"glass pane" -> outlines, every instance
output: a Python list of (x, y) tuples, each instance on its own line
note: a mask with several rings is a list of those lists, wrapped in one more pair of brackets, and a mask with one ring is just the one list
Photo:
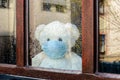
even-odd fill
[(120, 27), (119, 29), (120, 23), (120, 0), (99, 0), (99, 33), (100, 31), (99, 36), (99, 71), (101, 72), (114, 73), (118, 73), (119, 75), (120, 71)]
[(30, 17), (29, 34), (29, 51), (31, 62), (31, 66), (37, 67), (52, 68), (56, 69), (75, 70), (82, 70), (81, 49), (81, 8), (81, 0), (30, 0), (29, 7), (30, 14), (29, 19)]
[(0, 63), (15, 64), (16, 62), (16, 0), (0, 0)]

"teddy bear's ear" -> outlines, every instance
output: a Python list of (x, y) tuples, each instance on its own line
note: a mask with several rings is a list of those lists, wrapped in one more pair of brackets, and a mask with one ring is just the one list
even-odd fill
[(42, 32), (45, 27), (45, 25), (43, 24), (41, 25), (40, 25), (36, 28), (35, 33), (35, 37), (38, 41), (39, 39), (40, 33)]
[(73, 40), (74, 38), (75, 42), (79, 37), (80, 34), (78, 29), (76, 25), (69, 23), (68, 22), (65, 26), (72, 37)]

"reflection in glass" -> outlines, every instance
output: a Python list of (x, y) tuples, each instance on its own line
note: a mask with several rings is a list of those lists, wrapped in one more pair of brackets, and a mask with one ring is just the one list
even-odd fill
[(0, 0), (0, 7), (4, 8), (8, 8), (9, 6), (9, 0)]
[(16, 0), (0, 0), (0, 63), (15, 64), (16, 62)]
[(120, 0), (99, 0), (99, 5), (103, 6), (105, 7), (99, 7), (99, 9), (103, 8), (104, 12), (102, 15), (100, 11), (99, 14), (99, 33), (100, 31), (99, 36), (99, 71), (102, 72), (114, 73), (118, 73), (119, 75), (120, 71), (120, 26), (119, 28), (120, 24)]
[[(34, 67), (41, 67), (41, 65), (48, 65), (43, 67), (49, 68), (66, 69), (67, 69), (65, 65), (70, 69), (68, 70), (72, 70), (71, 66), (68, 66), (72, 63), (73, 65), (72, 61), (75, 63), (73, 64), (79, 63), (73, 69), (74, 70), (81, 70), (82, 65), (81, 58), (81, 38), (79, 34), (80, 32), (81, 34), (81, 0), (30, 0), (29, 6), (30, 10), (30, 18), (29, 37), (29, 51), (32, 65), (33, 67), (35, 63), (39, 65)], [(71, 51), (75, 53), (73, 53), (68, 55), (66, 59), (65, 57), (66, 53), (72, 52)], [(70, 59), (68, 58), (71, 56), (73, 56), (74, 54), (74, 61)], [(56, 67), (52, 66), (55, 65), (56, 66), (61, 64), (63, 66)], [(37, 57), (36, 62), (34, 62), (35, 59), (33, 58)], [(53, 63), (49, 63), (49, 61), (53, 61)], [(77, 67), (81, 67), (78, 69), (77, 68)], [(42, 63), (39, 61), (43, 61)], [(51, 41), (54, 40), (56, 41)], [(42, 58), (40, 57), (43, 56)], [(75, 47), (74, 45), (75, 43)], [(49, 46), (49, 50), (48, 48)], [(57, 52), (57, 56), (56, 54)], [(48, 63), (47, 61), (48, 59)], [(62, 60), (62, 64), (61, 62)], [(60, 47), (61, 46), (63, 47)], [(41, 54), (38, 54), (39, 53)], [(64, 65), (64, 68), (63, 67)]]

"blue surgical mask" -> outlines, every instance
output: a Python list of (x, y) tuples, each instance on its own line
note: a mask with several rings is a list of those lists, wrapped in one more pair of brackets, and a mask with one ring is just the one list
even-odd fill
[(42, 49), (48, 57), (52, 58), (53, 59), (63, 58), (65, 55), (67, 51), (67, 45), (62, 41), (58, 41), (60, 40), (56, 41), (58, 40), (50, 40), (52, 41), (48, 41), (42, 45)]

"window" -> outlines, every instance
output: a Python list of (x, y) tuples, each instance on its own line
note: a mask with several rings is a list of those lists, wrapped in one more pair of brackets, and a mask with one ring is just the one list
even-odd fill
[(0, 0), (0, 8), (8, 8), (9, 6), (9, 0)]
[(52, 4), (47, 3), (43, 3), (43, 10), (48, 11), (50, 11), (51, 5)]
[(58, 5), (47, 3), (43, 3), (43, 10), (47, 11), (58, 12), (65, 12), (66, 8), (66, 7), (62, 5)]
[[(82, 15), (78, 17), (78, 14), (80, 14), (81, 15), (81, 13), (79, 13), (74, 15), (71, 15), (71, 22), (78, 25), (79, 21), (74, 21), (78, 18), (81, 18), (82, 17), (81, 22), (82, 20), (82, 28), (80, 32), (82, 32), (82, 38), (82, 43), (77, 45), (82, 45), (82, 67), (83, 65), (82, 73), (72, 70), (67, 71), (68, 72), (67, 74), (65, 69), (64, 71), (62, 70), (56, 71), (56, 69), (49, 69), (49, 70), (45, 68), (32, 67), (30, 66), (31, 62), (30, 54), (28, 53), (33, 50), (30, 45), (31, 45), (30, 42), (32, 41), (29, 41), (31, 36), (30, 35), (32, 30), (30, 30), (31, 26), (32, 26), (39, 22), (37, 20), (40, 18), (36, 16), (38, 15), (39, 14), (40, 15), (45, 12), (46, 13), (50, 13), (52, 12), (44, 11), (43, 10), (43, 6), (40, 7), (39, 1), (41, 1), (42, 0), (37, 0), (37, 2), (32, 4), (37, 6), (39, 7), (33, 7), (28, 5), (31, 5), (27, 3), (33, 3), (33, 0), (16, 0), (16, 24), (16, 40), (16, 65), (6, 64), (0, 64), (0, 73), (16, 75), (29, 77), (33, 77), (36, 79), (49, 79), (56, 80), (60, 79), (63, 80), (65, 79), (72, 80), (70, 79), (75, 80), (73, 79), (80, 80), (116, 80), (120, 79), (120, 77), (119, 75), (106, 73), (103, 69), (101, 71), (100, 64), (100, 58), (98, 59), (99, 55), (100, 57), (99, 52), (100, 46), (98, 46), (99, 44), (99, 38), (100, 38), (99, 34), (105, 35), (104, 38), (105, 42), (105, 46), (108, 39), (107, 39), (109, 35), (107, 35), (105, 31), (104, 27), (102, 32), (98, 34), (99, 31), (98, 31), (101, 27), (98, 28), (98, 25), (101, 22), (98, 17), (98, 0), (83, 0), (81, 1), (82, 7)], [(73, 12), (77, 10), (75, 9), (79, 9), (77, 3), (72, 3), (71, 5), (73, 6), (74, 4), (74, 8), (71, 9), (73, 10), (68, 9), (68, 13), (69, 11), (69, 10)], [(35, 14), (29, 13), (29, 9), (31, 9), (37, 13)], [(44, 0), (45, 2), (50, 1), (49, 3), (57, 2), (54, 0)], [(75, 48), (73, 48), (77, 54), (79, 50)], [(60, 1), (59, 3), (61, 6), (61, 1), (67, 1), (65, 0), (58, 0), (56, 1)], [(36, 18), (35, 22), (34, 19), (34, 17), (29, 15), (33, 15), (37, 17)], [(59, 14), (63, 14), (65, 13), (59, 12), (56, 13)], [(107, 47), (105, 47), (105, 52), (106, 54), (107, 48)], [(100, 15), (100, 19), (104, 19), (102, 15), (102, 18)], [(2, 20), (0, 17), (0, 22), (3, 21), (3, 17)], [(79, 0), (72, 0), (77, 2)], [(28, 22), (30, 21), (28, 20), (33, 20), (33, 21)], [(10, 0), (8, 1), (12, 1), (14, 0)], [(10, 21), (12, 20), (10, 17)], [(31, 22), (33, 23), (35, 24), (31, 24)], [(98, 64), (99, 62), (99, 66), (98, 68)], [(113, 68), (111, 69), (115, 69), (117, 68)], [(61, 39), (57, 39), (60, 40), (61, 42)], [(109, 4), (106, 5), (109, 6)], [(66, 14), (67, 12), (67, 11), (65, 12)], [(106, 11), (106, 15), (107, 13), (107, 11)], [(49, 20), (49, 19), (50, 18), (46, 19)], [(105, 28), (106, 30), (107, 28), (107, 27)], [(108, 69), (107, 67), (106, 71)], [(113, 1), (115, 0), (110, 0)], [(107, 9), (106, 9), (105, 10), (109, 10)], [(28, 17), (30, 16), (31, 18)], [(1, 26), (0, 29), (1, 31)], [(80, 41), (81, 41), (81, 40), (77, 40)], [(80, 42), (75, 42), (78, 43)]]
[(106, 0), (99, 0), (99, 12), (101, 15), (104, 14), (104, 11), (105, 7), (104, 9), (105, 1)]
[(100, 37), (100, 42), (99, 40), (100, 44), (99, 43), (100, 46), (100, 52), (101, 54), (105, 54), (105, 35), (101, 34)]
[(59, 0), (58, 1), (54, 0), (43, 0), (43, 4), (42, 2), (43, 6), (43, 10), (45, 11), (58, 12), (62, 12), (63, 13), (67, 11), (68, 10), (67, 6), (66, 2), (67, 4), (67, 0), (63, 0), (59, 1)]
[[(0, 63), (17, 64), (16, 63), (16, 0), (12, 1), (12, 3), (11, 0), (10, 1), (11, 3), (9, 4), (11, 5), (9, 11), (8, 9), (4, 9), (0, 8), (0, 59), (1, 57)], [(9, 1), (6, 0), (0, 0), (2, 2), (0, 2), (3, 8), (4, 6), (5, 8), (5, 4)]]
[[(99, 59), (99, 71), (102, 72), (109, 73), (120, 74), (120, 70), (119, 72), (120, 66), (120, 55), (119, 57), (120, 53), (119, 55), (120, 52), (119, 47), (120, 49), (119, 42), (119, 32), (120, 34), (119, 27), (119, 21), (120, 15), (119, 13), (120, 5), (118, 5), (120, 2), (120, 0), (105, 0), (104, 5), (105, 11), (106, 9), (106, 14), (102, 16), (99, 13), (99, 33), (100, 31), (99, 38), (100, 36), (99, 40), (100, 38), (99, 42), (100, 42), (99, 48), (100, 46), (99, 54), (100, 58)], [(101, 35), (101, 33), (103, 33), (106, 35)], [(101, 54), (101, 52), (103, 53), (105, 54)]]
[[(66, 3), (62, 3), (62, 0), (52, 0), (49, 3), (49, 0), (42, 0), (41, 1), (31, 1), (29, 6), (30, 8), (30, 18), (29, 33), (31, 33), (27, 35), (29, 35), (29, 41), (28, 39), (29, 45), (29, 52), (31, 60), (31, 66), (41, 68), (41, 67), (53, 69), (73, 70), (77, 70), (81, 72), (82, 72), (82, 62), (81, 55), (82, 53), (81, 48), (81, 44), (82, 40), (80, 35), (82, 30), (81, 25), (81, 14), (78, 13), (81, 13), (81, 0), (77, 1), (71, 0), (63, 0)], [(42, 1), (44, 2), (43, 6), (43, 9), (47, 11), (44, 11), (42, 11), (39, 6), (41, 6), (42, 8), (42, 5), (32, 5), (35, 4), (42, 4)], [(67, 7), (68, 8), (66, 13), (63, 13), (64, 11)], [(73, 56), (76, 59), (74, 60), (73, 61)], [(48, 11), (51, 11), (49, 12), (45, 12)], [(66, 6), (66, 8), (65, 7), (63, 6)], [(57, 13), (60, 12), (62, 13)], [(58, 2), (55, 2), (56, 1)], [(39, 12), (36, 12), (37, 11)]]

